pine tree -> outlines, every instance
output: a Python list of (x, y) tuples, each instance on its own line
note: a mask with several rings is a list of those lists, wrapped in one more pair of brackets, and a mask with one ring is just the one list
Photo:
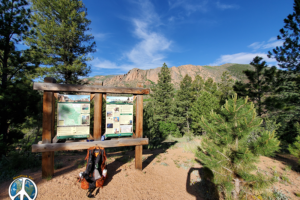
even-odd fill
[(36, 67), (35, 56), (30, 50), (18, 50), (16, 44), (22, 41), (24, 37), (33, 33), (29, 29), (29, 19), (31, 15), (30, 9), (24, 9), (29, 4), (24, 0), (2, 0), (0, 3), (0, 106), (0, 153), (5, 155), (9, 147), (14, 141), (23, 137), (23, 133), (11, 127), (17, 127), (27, 119), (25, 118), (37, 114), (37, 103), (39, 99), (39, 96), (37, 92), (32, 90), (32, 79), (34, 76)]
[(175, 98), (173, 109), (173, 114), (176, 122), (179, 127), (180, 127), (181, 131), (186, 132), (190, 135), (190, 131), (191, 117), (190, 112), (192, 104), (193, 103), (195, 98), (194, 93), (192, 89), (192, 79), (190, 76), (186, 75), (180, 83), (180, 88), (177, 92)]
[(204, 82), (203, 78), (199, 75), (197, 75), (196, 74), (195, 79), (192, 83), (192, 89), (194, 92), (196, 99), (200, 94), (200, 93), (204, 88)]
[(243, 83), (240, 81), (236, 82), (234, 86), (234, 89), (240, 97), (244, 97), (248, 96), (251, 101), (254, 102), (257, 107), (259, 117), (260, 116), (262, 116), (265, 112), (265, 106), (264, 102), (265, 96), (269, 94), (270, 93), (272, 88), (269, 86), (271, 86), (276, 69), (277, 68), (273, 67), (269, 69), (265, 61), (261, 61), (263, 60), (263, 58), (256, 56), (250, 64), (256, 69), (253, 71), (249, 70), (245, 70), (244, 72), (249, 82), (247, 83)]
[(218, 111), (220, 108), (220, 102), (218, 98), (212, 94), (208, 92), (204, 91), (200, 91), (199, 96), (195, 102), (193, 102), (191, 109), (191, 118), (192, 124), (191, 126), (193, 130), (194, 134), (199, 134), (203, 132), (203, 130), (199, 122), (201, 118), (202, 115), (206, 120), (211, 120), (210, 112), (213, 111), (218, 112)]
[(221, 77), (221, 81), (222, 82), (218, 83), (218, 89), (220, 90), (221, 94), (221, 103), (224, 104), (226, 99), (227, 99), (233, 95), (234, 91), (233, 89), (234, 81), (228, 71), (224, 71), (226, 72), (223, 72)]
[(291, 146), (290, 144), (288, 149), (289, 150), (291, 154), (298, 158), (299, 165), (300, 163), (300, 127), (299, 123), (296, 124), (298, 135), (296, 138), (296, 140)]
[(300, 43), (299, 39), (300, 27), (300, 0), (294, 0), (293, 13), (288, 15), (284, 20), (285, 25), (280, 31), (280, 35), (277, 36), (277, 39), (283, 41), (283, 45), (274, 49), (270, 51), (268, 56), (277, 60), (279, 66), (283, 69), (288, 69), (281, 71), (277, 74), (277, 80), (275, 80), (276, 87), (274, 97), (269, 99), (269, 106), (273, 108), (273, 112), (279, 117), (278, 122), (281, 122), (282, 126), (280, 130), (281, 139), (285, 140), (289, 143), (293, 142), (297, 134), (295, 124), (299, 123), (300, 115), (300, 65), (299, 61), (300, 57)]
[(170, 121), (170, 117), (172, 113), (171, 108), (174, 95), (173, 90), (174, 92), (174, 87), (172, 83), (171, 82), (171, 76), (170, 71), (166, 64), (164, 63), (159, 74), (158, 75), (159, 78), (157, 84), (151, 87), (152, 92), (153, 91), (150, 95), (153, 99), (152, 104), (154, 110), (153, 111), (153, 119), (154, 127), (158, 127), (158, 130), (154, 130), (160, 133), (159, 137), (162, 138), (166, 136), (163, 136), (163, 132), (159, 131), (159, 121), (167, 123)]
[(284, 41), (282, 46), (278, 47), (277, 47), (271, 51), (269, 51), (269, 57), (273, 57), (277, 60), (278, 64), (281, 68), (287, 69), (294, 72), (300, 72), (300, 61), (299, 63), (300, 55), (300, 43), (299, 39), (300, 27), (300, 0), (294, 0), (294, 6), (293, 8), (294, 12), (293, 13), (288, 15), (284, 20), (285, 25), (284, 26), (280, 31), (280, 35), (278, 35), (276, 39)]
[(206, 167), (212, 171), (214, 175), (213, 181), (217, 186), (220, 192), (224, 192), (226, 198), (231, 198), (232, 193), (234, 199), (242, 199), (243, 194), (257, 191), (261, 191), (272, 183), (272, 179), (265, 176), (260, 172), (252, 173), (256, 168), (255, 163), (259, 161), (259, 156), (264, 155), (269, 156), (279, 149), (279, 142), (276, 137), (274, 132), (262, 131), (259, 137), (254, 140), (250, 141), (249, 140), (251, 133), (255, 128), (259, 127), (262, 122), (262, 119), (256, 115), (256, 110), (253, 103), (248, 103), (248, 98), (244, 99), (242, 98), (238, 99), (236, 93), (232, 99), (229, 99), (221, 109), (220, 114), (216, 114), (215, 112), (211, 112), (212, 121), (210, 122), (202, 116), (200, 123), (207, 133), (207, 135), (202, 140), (200, 150), (197, 154), (204, 167)]
[(89, 53), (95, 52), (95, 43), (91, 34), (88, 35), (84, 33), (89, 30), (88, 26), (90, 25), (91, 21), (86, 18), (87, 14), (87, 10), (81, 0), (31, 0), (32, 4), (32, 8), (35, 12), (30, 22), (35, 25), (33, 28), (37, 34), (27, 38), (27, 44), (37, 49), (35, 53), (41, 55), (41, 64), (47, 67), (40, 68), (40, 74), (55, 77), (58, 83), (73, 84), (82, 84), (82, 81), (78, 78), (81, 76), (86, 76), (91, 70), (87, 63), (92, 58), (88, 57)]

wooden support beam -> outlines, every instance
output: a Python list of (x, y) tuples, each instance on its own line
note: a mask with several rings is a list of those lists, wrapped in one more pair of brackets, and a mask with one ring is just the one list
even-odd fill
[(90, 101), (92, 101), (95, 96), (95, 94), (90, 94)]
[[(143, 136), (143, 95), (137, 95), (136, 104), (136, 119), (135, 138), (142, 138)], [(141, 145), (137, 145), (135, 148), (135, 168), (139, 170), (142, 170), (142, 147)], [(139, 87), (143, 87), (142, 83), (138, 83), (137, 86)]]
[(54, 96), (58, 101), (58, 94), (60, 94), (56, 92), (55, 94), (54, 92)]
[(103, 98), (102, 93), (96, 93), (94, 99), (94, 134), (93, 136), (94, 140), (100, 140), (101, 138), (102, 132), (101, 134), (102, 128), (102, 96)]
[[(52, 143), (56, 143), (60, 140), (57, 138), (57, 135), (52, 139)], [(38, 144), (40, 144), (39, 142)], [(42, 143), (41, 142), (41, 144), (42, 144)]]
[[(49, 92), (45, 91), (43, 95), (43, 123), (42, 128), (43, 126), (42, 137), (42, 143), (45, 144), (51, 144), (53, 136), (54, 136), (54, 96), (53, 92)], [(44, 151), (42, 154), (42, 177), (46, 177), (53, 176), (54, 174), (54, 152), (48, 151)], [(46, 82), (57, 82), (52, 78), (48, 77), (43, 80)]]
[[(102, 135), (102, 103), (103, 97), (102, 93), (98, 93), (94, 94), (94, 129), (93, 136), (94, 140), (100, 140)], [(101, 81), (95, 81), (94, 85), (101, 86), (103, 86), (103, 82)]]
[(54, 151), (73, 150), (88, 149), (89, 147), (96, 146), (107, 148), (112, 147), (118, 147), (142, 145), (146, 145), (149, 143), (148, 138), (138, 138), (136, 139), (124, 139), (112, 140), (102, 141), (86, 142), (82, 142), (62, 143), (54, 143), (40, 144), (36, 144), (32, 145), (32, 152), (45, 152)]
[(72, 85), (66, 84), (46, 83), (34, 83), (33, 85), (33, 89), (36, 90), (40, 90), (56, 92), (62, 91), (63, 92), (79, 92), (104, 93), (111, 93), (118, 94), (116, 93), (125, 94), (148, 94), (150, 93), (150, 89), (140, 88), (136, 88), (116, 87), (101, 86), (93, 85)]

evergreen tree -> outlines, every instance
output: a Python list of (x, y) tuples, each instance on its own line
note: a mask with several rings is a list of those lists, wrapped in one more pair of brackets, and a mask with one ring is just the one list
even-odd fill
[(192, 83), (192, 89), (194, 92), (196, 99), (200, 94), (200, 93), (204, 88), (204, 82), (203, 78), (199, 75), (197, 75), (196, 74), (195, 79)]
[(300, 43), (299, 39), (300, 23), (300, 0), (294, 0), (293, 13), (288, 15), (284, 20), (285, 25), (280, 31), (280, 35), (277, 36), (277, 39), (283, 41), (283, 45), (272, 50), (272, 53), (270, 50), (268, 56), (277, 60), (279, 66), (283, 69), (287, 69), (288, 70), (280, 71), (277, 75), (277, 79), (275, 82), (276, 85), (274, 97), (269, 99), (270, 107), (274, 110), (273, 112), (279, 117), (277, 122), (281, 122), (282, 126), (280, 129), (281, 138), (285, 140), (289, 143), (293, 142), (297, 134), (295, 124), (299, 123), (300, 115), (300, 65), (299, 61), (300, 57)]
[(154, 103), (153, 101), (149, 101), (143, 108), (143, 131), (144, 135), (148, 137), (150, 141), (156, 136), (157, 132), (158, 129), (159, 131), (158, 124), (154, 119), (153, 117), (154, 115)]
[(294, 12), (293, 13), (288, 15), (284, 20), (285, 25), (284, 26), (280, 31), (280, 35), (278, 35), (276, 39), (284, 41), (282, 46), (278, 47), (277, 47), (271, 51), (269, 51), (269, 57), (273, 57), (277, 60), (278, 64), (281, 68), (287, 69), (294, 72), (300, 72), (300, 44), (299, 40), (300, 26), (300, 0), (294, 0), (294, 6), (293, 8)]
[(175, 98), (175, 100), (173, 110), (174, 117), (177, 124), (181, 129), (181, 131), (186, 132), (190, 135), (190, 131), (191, 117), (190, 112), (192, 104), (195, 98), (194, 93), (192, 89), (192, 80), (190, 76), (186, 75), (183, 79), (180, 84), (180, 88), (177, 92)]
[(35, 62), (35, 57), (30, 50), (18, 50), (16, 44), (22, 41), (24, 37), (32, 33), (29, 28), (30, 9), (24, 9), (29, 4), (24, 0), (2, 0), (0, 3), (0, 106), (0, 154), (6, 154), (8, 147), (18, 139), (23, 138), (23, 134), (16, 128), (27, 119), (25, 118), (37, 114), (37, 104), (39, 97), (38, 92), (32, 90), (32, 83), (31, 79), (35, 73), (36, 64)]
[(221, 109), (220, 114), (216, 114), (215, 112), (211, 112), (212, 121), (210, 122), (202, 116), (200, 123), (207, 133), (207, 135), (203, 138), (200, 149), (201, 149), (197, 154), (203, 165), (212, 171), (214, 175), (214, 179), (212, 181), (217, 185), (220, 192), (224, 192), (226, 198), (231, 198), (232, 193), (234, 199), (242, 199), (243, 194), (257, 191), (261, 191), (272, 183), (272, 179), (268, 178), (259, 172), (255, 173), (251, 173), (256, 168), (255, 163), (259, 161), (259, 156), (264, 155), (269, 156), (279, 149), (279, 142), (275, 136), (275, 132), (271, 132), (265, 131), (261, 132), (260, 137), (256, 138), (255, 140), (249, 141), (250, 133), (262, 123), (262, 119), (256, 115), (256, 110), (253, 103), (248, 103), (248, 98), (244, 99), (238, 99), (236, 93), (232, 99), (229, 99)]
[(218, 85), (218, 89), (220, 90), (221, 94), (221, 103), (224, 104), (226, 99), (227, 99), (233, 95), (234, 91), (233, 89), (234, 81), (228, 71), (224, 71), (226, 72), (223, 72), (221, 77), (221, 81)]
[(298, 135), (296, 138), (296, 140), (291, 146), (290, 144), (288, 149), (289, 150), (291, 154), (298, 158), (299, 165), (300, 163), (300, 127), (299, 123), (296, 124)]
[(218, 88), (217, 83), (216, 84), (210, 76), (205, 82), (204, 85), (204, 90), (214, 95), (215, 96), (219, 99), (221, 99), (222, 92), (221, 94), (221, 92)]
[(205, 81), (204, 85), (204, 89), (208, 92), (212, 93), (212, 94), (216, 93), (216, 92), (218, 88), (217, 89), (217, 84), (215, 83), (211, 77), (210, 77)]
[(271, 90), (271, 85), (276, 69), (277, 68), (273, 67), (269, 70), (268, 67), (265, 61), (261, 61), (263, 60), (263, 58), (256, 56), (250, 64), (256, 69), (254, 71), (250, 70), (245, 70), (244, 72), (247, 77), (249, 82), (247, 83), (243, 83), (240, 81), (236, 82), (234, 86), (234, 89), (237, 94), (242, 97), (248, 96), (251, 101), (254, 102), (257, 107), (258, 113), (259, 117), (260, 116), (265, 113), (265, 109), (264, 98)]
[(196, 101), (192, 104), (191, 111), (192, 128), (195, 135), (196, 134), (202, 133), (203, 130), (199, 122), (202, 115), (205, 119), (210, 120), (211, 120), (210, 112), (213, 111), (218, 112), (218, 111), (220, 108), (220, 102), (218, 98), (212, 94), (208, 92), (204, 91), (200, 91), (199, 96)]
[(152, 103), (150, 104), (152, 105), (154, 110), (153, 111), (153, 121), (154, 127), (158, 127), (158, 130), (154, 130), (160, 133), (159, 137), (163, 139), (163, 132), (159, 131), (159, 122), (163, 122), (167, 123), (170, 121), (170, 117), (172, 113), (171, 108), (174, 95), (173, 90), (174, 92), (174, 87), (172, 83), (171, 82), (171, 76), (170, 71), (166, 64), (164, 63), (159, 74), (158, 75), (159, 79), (157, 84), (151, 87), (152, 92), (153, 91), (150, 95), (153, 99)]
[(300, 112), (299, 92), (300, 88), (300, 75), (294, 73), (290, 71), (277, 70), (274, 77), (274, 81), (272, 83), (272, 93), (267, 97), (265, 101), (266, 109), (268, 110), (268, 114), (271, 118), (276, 119), (277, 122), (281, 124), (280, 128), (278, 130), (278, 135), (282, 141), (284, 141), (290, 144), (294, 142), (295, 138), (297, 135), (297, 127), (294, 125), (299, 122)]
[(82, 81), (78, 78), (81, 76), (86, 76), (91, 70), (87, 63), (91, 58), (87, 56), (90, 53), (95, 52), (95, 43), (91, 34), (88, 35), (84, 33), (89, 30), (88, 26), (90, 25), (91, 21), (86, 18), (87, 14), (87, 10), (81, 0), (31, 0), (32, 4), (32, 8), (35, 12), (30, 22), (35, 25), (33, 29), (37, 34), (27, 38), (27, 43), (31, 46), (37, 49), (35, 53), (41, 56), (41, 62), (45, 67), (40, 68), (40, 74), (55, 77), (58, 83), (73, 84), (82, 84)]

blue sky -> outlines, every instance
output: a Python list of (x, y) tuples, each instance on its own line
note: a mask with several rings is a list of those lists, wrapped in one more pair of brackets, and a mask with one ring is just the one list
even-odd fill
[(125, 74), (133, 68), (150, 69), (162, 66), (164, 62), (170, 67), (188, 64), (197, 65), (218, 65), (229, 63), (249, 64), (256, 55), (263, 56), (269, 65), (277, 65), (274, 60), (267, 58), (267, 52), (277, 46), (282, 45), (282, 41), (277, 40), (278, 31), (284, 26), (283, 19), (293, 12), (293, 0), (194, 0), (83, 0), (88, 12), (87, 18), (91, 20), (90, 32), (95, 38), (97, 52), (90, 54), (94, 59), (89, 63), (93, 72), (88, 76)]
[(133, 68), (148, 69), (161, 67), (164, 62), (170, 67), (188, 64), (199, 65), (220, 65), (226, 63), (238, 63), (249, 64), (256, 55), (264, 57), (270, 65), (277, 64), (272, 60), (267, 58), (267, 52), (277, 46), (282, 45), (282, 41), (276, 40), (280, 29), (284, 27), (283, 19), (293, 12), (293, 0), (254, 0), (250, 1), (234, 0), (142, 0), (119, 0), (99, 1), (83, 0), (88, 10), (88, 17), (92, 22), (90, 26), (97, 45), (97, 52), (92, 54), (94, 60), (90, 62), (92, 69), (90, 76), (114, 74), (123, 74)]

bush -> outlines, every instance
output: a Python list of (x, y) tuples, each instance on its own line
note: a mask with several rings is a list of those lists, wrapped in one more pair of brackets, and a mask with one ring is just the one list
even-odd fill
[(15, 176), (22, 170), (28, 169), (37, 170), (40, 166), (41, 168), (41, 156), (38, 154), (33, 153), (29, 152), (28, 153), (21, 151), (13, 151), (15, 152), (10, 152), (8, 156), (7, 157), (3, 156), (0, 160), (0, 182), (11, 179)]
[(293, 155), (298, 158), (299, 165), (300, 163), (300, 125), (298, 124), (296, 125), (297, 129), (297, 130), (299, 134), (296, 138), (296, 141), (291, 145), (289, 145), (288, 149), (292, 155)]

